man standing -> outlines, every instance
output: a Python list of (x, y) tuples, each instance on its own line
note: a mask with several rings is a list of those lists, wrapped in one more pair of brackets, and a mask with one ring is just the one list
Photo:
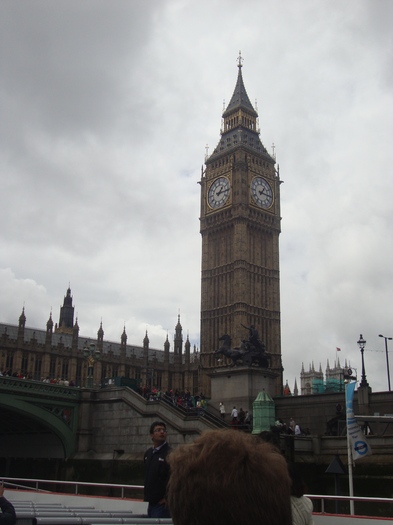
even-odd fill
[(154, 421), (150, 427), (150, 436), (154, 445), (146, 451), (144, 455), (145, 474), (144, 493), (144, 501), (148, 501), (148, 518), (170, 518), (170, 515), (166, 500), (166, 490), (169, 477), (169, 466), (166, 460), (167, 455), (171, 449), (166, 441), (167, 432), (165, 423), (160, 421)]
[(222, 419), (225, 420), (225, 415), (226, 415), (225, 411), (225, 407), (223, 403), (221, 401), (219, 407), (220, 414)]

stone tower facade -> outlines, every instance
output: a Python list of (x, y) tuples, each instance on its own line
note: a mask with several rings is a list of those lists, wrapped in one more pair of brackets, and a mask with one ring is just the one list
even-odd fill
[(55, 333), (67, 333), (71, 334), (73, 329), (74, 321), (74, 308), (72, 304), (73, 298), (72, 300), (70, 285), (67, 290), (66, 296), (64, 298), (63, 305), (60, 309), (59, 324), (55, 326)]
[(309, 370), (306, 371), (303, 363), (300, 375), (301, 385), (301, 395), (305, 395), (325, 393), (343, 392), (345, 389), (345, 385), (344, 381), (347, 371), (350, 366), (346, 360), (343, 368), (341, 365), (338, 357), (334, 362), (334, 365), (331, 367), (328, 359), (324, 377), (321, 364), (319, 364), (319, 369), (316, 370), (313, 363), (309, 365)]
[(219, 337), (228, 333), (232, 339), (232, 346), (238, 346), (242, 340), (248, 337), (247, 327), (254, 325), (271, 358), (271, 369), (277, 373), (276, 394), (282, 393), (282, 377), (280, 311), (279, 246), (280, 222), (280, 180), (274, 157), (270, 155), (260, 140), (258, 114), (249, 100), (242, 77), (242, 59), (239, 55), (237, 81), (233, 95), (222, 116), (221, 138), (213, 153), (206, 159), (201, 181), (201, 207), (200, 218), (202, 241), (201, 324), (201, 365), (204, 372), (203, 391), (209, 392), (209, 371), (219, 366), (213, 353), (219, 346)]

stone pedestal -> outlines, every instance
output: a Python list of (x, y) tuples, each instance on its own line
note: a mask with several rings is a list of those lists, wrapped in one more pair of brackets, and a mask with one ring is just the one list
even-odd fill
[(274, 395), (277, 374), (268, 369), (252, 367), (227, 367), (218, 369), (209, 374), (211, 381), (211, 404), (218, 409), (221, 401), (224, 405), (227, 413), (229, 415), (234, 405), (239, 410), (241, 407), (245, 411), (252, 413), (253, 407), (253, 403), (261, 391), (266, 391), (270, 396)]
[(358, 406), (359, 415), (370, 415), (370, 401), (372, 389), (369, 385), (366, 385), (362, 386), (358, 386), (357, 392), (357, 396)]

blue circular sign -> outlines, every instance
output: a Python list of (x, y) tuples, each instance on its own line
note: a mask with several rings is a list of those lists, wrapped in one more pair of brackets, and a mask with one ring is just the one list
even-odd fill
[(358, 454), (363, 455), (367, 454), (368, 450), (368, 444), (364, 441), (357, 441), (356, 443), (355, 441), (354, 448), (355, 450)]

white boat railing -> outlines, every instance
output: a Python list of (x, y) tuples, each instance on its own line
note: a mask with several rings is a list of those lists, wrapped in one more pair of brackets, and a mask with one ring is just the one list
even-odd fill
[[(139, 485), (119, 484), (111, 484), (76, 481), (49, 480), (29, 478), (19, 478), (1, 477), (5, 487), (12, 489), (23, 490), (33, 490), (39, 492), (53, 493), (54, 492), (63, 492), (58, 489), (62, 486), (67, 487), (67, 494), (83, 495), (87, 493), (90, 495), (95, 492), (90, 489), (95, 487), (97, 493), (101, 494), (106, 493), (107, 497), (115, 497), (114, 494), (119, 494), (122, 499), (126, 498), (126, 491), (140, 492), (142, 498), (143, 486)], [(49, 490), (42, 486), (51, 487)], [(89, 489), (88, 492), (82, 489)]]
[[(28, 491), (52, 494), (56, 493), (66, 495), (91, 496), (99, 496), (109, 500), (135, 498), (141, 501), (143, 497), (143, 485), (93, 483), (91, 482), (54, 480), (27, 478), (22, 478), (0, 477), (6, 488), (18, 491)], [(305, 494), (313, 501), (315, 516), (331, 515), (352, 516), (349, 510), (351, 501), (353, 501), (355, 506), (359, 506), (360, 503), (367, 504), (367, 512), (362, 512), (361, 515), (370, 517), (381, 516), (385, 518), (393, 518), (393, 498), (349, 496)], [(336, 507), (333, 509), (332, 501)], [(345, 507), (344, 512), (342, 507)]]
[[(371, 509), (373, 507), (377, 504), (381, 503), (386, 512), (384, 512), (383, 517), (393, 517), (393, 498), (373, 497), (346, 496), (332, 495), (326, 495), (306, 494), (313, 502), (314, 506), (314, 510), (318, 507), (317, 513), (324, 514), (328, 513), (332, 515), (332, 511), (326, 509), (326, 502), (335, 502), (336, 506), (336, 514), (346, 514), (350, 515), (350, 512), (342, 512), (342, 510), (338, 511), (338, 506), (340, 502), (347, 503), (354, 502), (354, 504), (359, 503), (367, 503)], [(314, 504), (319, 502), (319, 506)]]

